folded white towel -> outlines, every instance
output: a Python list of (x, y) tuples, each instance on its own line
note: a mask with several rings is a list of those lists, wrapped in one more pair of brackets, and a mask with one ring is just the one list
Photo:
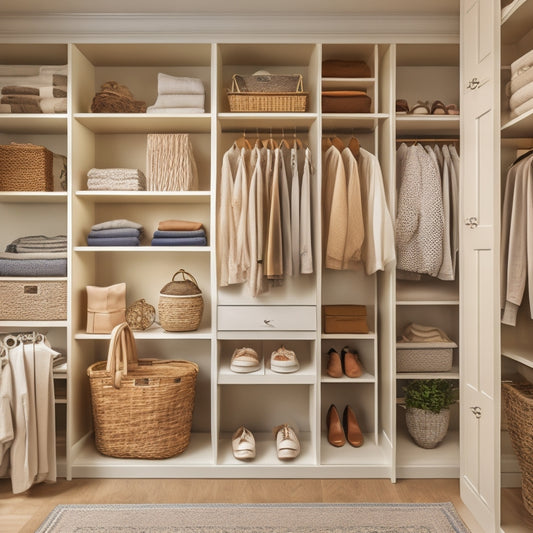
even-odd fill
[(128, 168), (93, 168), (88, 171), (87, 176), (89, 178), (105, 178), (116, 179), (139, 178), (145, 181), (145, 176), (143, 172), (138, 169)]
[(529, 83), (533, 82), (533, 67), (527, 66), (520, 70), (518, 74), (512, 77), (511, 81), (506, 84), (506, 92), (507, 96), (510, 96)]
[(135, 179), (116, 180), (110, 179), (94, 178), (90, 178), (87, 182), (87, 186), (88, 190), (117, 190), (140, 191), (146, 190), (146, 188), (139, 180)]
[(530, 51), (523, 55), (512, 63), (511, 64), (511, 76), (515, 75), (518, 71), (524, 67), (528, 66), (533, 65), (533, 50)]
[(176, 108), (181, 107), (192, 107), (203, 108), (205, 101), (205, 95), (201, 94), (168, 94), (166, 95), (159, 95), (156, 101), (153, 105), (153, 107), (161, 107), (165, 108), (174, 107)]
[(517, 108), (528, 101), (533, 98), (533, 83), (532, 81), (512, 94), (509, 101), (510, 109), (513, 110)]
[(203, 113), (205, 112), (204, 108), (195, 108), (187, 107), (177, 108), (173, 107), (171, 108), (157, 107), (151, 106), (147, 108), (147, 114), (190, 114)]
[(162, 95), (169, 94), (205, 94), (205, 89), (201, 80), (197, 78), (183, 77), (177, 77), (162, 73), (158, 73), (158, 94)]
[(533, 98), (511, 111), (510, 118), (512, 119), (517, 117), (533, 109)]
[(43, 113), (67, 113), (67, 98), (42, 98), (39, 103), (40, 106)]
[[(67, 91), (67, 87), (65, 86), (50, 86), (46, 87), (40, 87), (39, 90), (39, 96), (42, 98), (54, 98), (54, 91), (59, 89), (60, 90)], [(57, 97), (62, 97), (59, 93)]]

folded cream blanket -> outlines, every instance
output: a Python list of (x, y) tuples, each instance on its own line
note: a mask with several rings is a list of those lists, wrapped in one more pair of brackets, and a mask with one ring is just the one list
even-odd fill
[(140, 179), (145, 180), (145, 176), (143, 172), (139, 169), (127, 168), (93, 168), (88, 171), (87, 176), (89, 178), (121, 179), (129, 179), (136, 178)]
[(511, 64), (511, 75), (513, 76), (517, 74), (522, 69), (529, 66), (533, 65), (533, 50), (526, 53), (512, 63)]
[(116, 179), (94, 178), (88, 178), (87, 185), (88, 190), (106, 190), (111, 191), (115, 190), (132, 191), (141, 191), (145, 190), (145, 185), (138, 179)]
[(510, 109), (513, 110), (517, 108), (528, 101), (533, 98), (533, 82), (531, 82), (524, 86), (514, 93), (512, 95), (509, 101)]
[(146, 112), (149, 114), (190, 114), (203, 113), (205, 112), (204, 108), (186, 107), (177, 108), (173, 107), (171, 108), (159, 107), (149, 106)]
[(197, 78), (183, 77), (177, 77), (162, 73), (158, 73), (158, 95), (183, 94), (205, 94), (205, 89), (201, 80)]
[(43, 113), (67, 113), (67, 98), (42, 98), (39, 102), (39, 104)]
[(513, 110), (511, 111), (510, 115), (511, 119), (515, 118), (533, 109), (533, 98), (524, 103)]
[(410, 323), (403, 330), (400, 342), (451, 342), (451, 340), (444, 331), (437, 327), (418, 324), (414, 323)]
[(205, 95), (201, 94), (167, 94), (165, 95), (159, 95), (153, 107), (199, 107), (204, 108)]

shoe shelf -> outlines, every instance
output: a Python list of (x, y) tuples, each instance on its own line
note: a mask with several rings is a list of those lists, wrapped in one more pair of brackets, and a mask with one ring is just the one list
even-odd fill
[(355, 385), (365, 383), (376, 383), (376, 377), (372, 374), (365, 371), (360, 377), (356, 378), (350, 378), (345, 376), (338, 378), (333, 378), (325, 374), (324, 370), (321, 377), (321, 383), (336, 383), (351, 384)]
[(316, 374), (314, 370), (314, 365), (310, 362), (300, 364), (299, 370), (295, 372), (285, 374), (276, 372), (267, 367), (263, 367), (259, 370), (249, 373), (237, 373), (230, 370), (229, 365), (223, 365), (219, 370), (218, 379), (218, 383), (222, 385), (233, 384), (314, 384), (316, 380)]
[(379, 443), (375, 441), (374, 434), (368, 433), (363, 433), (364, 438), (364, 442), (362, 446), (357, 448), (352, 446), (348, 443), (341, 447), (332, 446), (328, 441), (326, 432), (322, 431), (320, 441), (320, 463), (324, 465), (336, 465), (340, 466), (344, 465), (357, 466), (373, 469), (387, 468), (389, 465), (389, 459), (383, 448)]

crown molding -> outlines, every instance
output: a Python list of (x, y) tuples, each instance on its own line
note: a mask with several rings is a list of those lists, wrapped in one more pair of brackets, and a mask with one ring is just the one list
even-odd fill
[(12, 42), (91, 42), (103, 40), (107, 42), (155, 42), (206, 41), (221, 42), (258, 41), (266, 39), (270, 42), (316, 41), (326, 39), (334, 41), (397, 42), (459, 42), (459, 16), (404, 16), (379, 14), (359, 16), (355, 13), (326, 15), (290, 13), (240, 14), (201, 14), (101, 13), (97, 14), (81, 13), (37, 14), (15, 14), (5, 15), (0, 18), (0, 40)]

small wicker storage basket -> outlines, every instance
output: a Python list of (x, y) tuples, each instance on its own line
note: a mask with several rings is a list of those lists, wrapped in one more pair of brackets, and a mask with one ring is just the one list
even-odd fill
[(148, 329), (155, 321), (155, 308), (150, 304), (145, 301), (145, 299), (136, 300), (136, 301), (128, 307), (125, 314), (126, 320), (131, 329), (140, 331)]
[(161, 459), (172, 457), (184, 451), (189, 444), (195, 398), (195, 391), (198, 366), (193, 362), (155, 359), (138, 359), (133, 333), (126, 322), (114, 327), (110, 341), (107, 361), (94, 363), (87, 370), (90, 383), (96, 449), (102, 454), (122, 458)]
[(447, 433), (449, 425), (450, 415), (450, 409), (442, 409), (438, 414), (428, 410), (409, 407), (406, 412), (406, 422), (409, 433), (419, 447), (430, 449), (434, 448), (443, 440)]
[[(250, 82), (243, 84), (241, 80), (251, 78), (260, 78), (260, 76), (254, 76), (242, 77), (238, 75), (234, 75), (232, 81), (232, 89), (227, 93), (231, 112), (305, 112), (307, 108), (309, 93), (303, 91), (303, 79), (301, 75), (296, 76), (297, 81), (294, 89), (290, 91), (279, 89), (287, 86), (286, 82), (279, 84), (276, 80), (277, 76), (271, 76), (272, 82), (261, 85), (259, 82), (261, 91), (257, 87), (258, 82), (254, 83)], [(289, 82), (293, 84), (294, 76), (291, 76), (292, 80)], [(280, 76), (280, 78), (287, 78), (287, 76)], [(253, 88), (256, 90), (249, 90)]]
[(457, 347), (457, 343), (449, 342), (428, 343), (422, 342), (415, 343), (397, 342), (397, 372), (447, 372), (452, 368), (453, 358), (453, 348)]
[(504, 409), (507, 420), (507, 428), (511, 438), (512, 446), (518, 458), (522, 476), (522, 498), (526, 510), (533, 515), (533, 384), (527, 382), (518, 384), (514, 383), (502, 383), (502, 389), (504, 404)]
[(0, 280), (0, 320), (67, 320), (67, 285), (66, 280), (23, 279), (4, 279)]
[[(167, 331), (192, 331), (198, 328), (202, 317), (203, 309), (203, 299), (202, 294), (194, 277), (183, 269), (181, 269), (174, 274), (171, 282), (167, 283), (160, 291), (158, 310), (160, 323), (162, 328)], [(175, 281), (176, 276), (181, 274), (183, 280)]]
[(53, 191), (53, 153), (43, 146), (27, 144), (12, 143), (8, 145), (0, 145), (0, 191), (15, 191), (32, 192)]

